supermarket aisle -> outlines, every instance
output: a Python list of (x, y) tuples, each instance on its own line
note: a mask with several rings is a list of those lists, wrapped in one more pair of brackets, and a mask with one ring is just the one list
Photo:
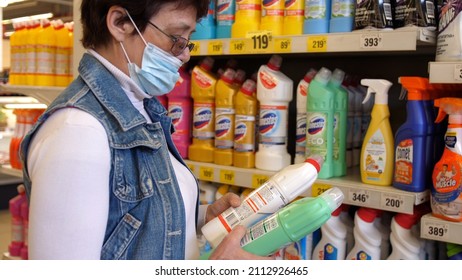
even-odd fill
[(3, 253), (8, 251), (8, 246), (10, 242), (11, 238), (11, 237), (10, 215), (8, 210), (0, 210), (0, 253), (3, 254)]

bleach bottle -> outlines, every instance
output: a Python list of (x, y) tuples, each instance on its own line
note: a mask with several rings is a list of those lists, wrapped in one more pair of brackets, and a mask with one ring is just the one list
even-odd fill
[(231, 27), (235, 20), (236, 0), (217, 0), (217, 6), (216, 17), (217, 23), (216, 38), (231, 38)]
[(215, 11), (216, 13), (216, 9), (215, 2), (217, 1), (209, 1), (209, 5), (207, 15), (199, 20), (197, 24), (196, 25), (196, 30), (191, 35), (191, 40), (195, 40), (212, 39), (216, 38), (217, 34), (217, 25)]
[(294, 163), (300, 163), (304, 161), (306, 157), (306, 109), (308, 88), (309, 84), (316, 74), (318, 72), (314, 69), (310, 69), (299, 83), (297, 87), (296, 96), (296, 104), (297, 118), (296, 118), (295, 153)]
[(462, 61), (461, 27), (462, 15), (460, 6), (462, 1), (458, 0), (455, 1), (443, 1), (443, 5), (440, 10), (438, 27), (437, 44), (435, 60), (438, 61)]
[(347, 254), (346, 260), (379, 260), (381, 255), (380, 251), (381, 241), (382, 237), (380, 232), (374, 224), (377, 214), (377, 210), (364, 207), (362, 207), (356, 211), (354, 221), (355, 225), (354, 228), (354, 232), (355, 244), (352, 250)]
[(312, 260), (344, 260), (346, 256), (346, 245), (347, 229), (345, 225), (341, 220), (339, 216), (343, 208), (339, 207), (333, 212), (331, 217), (325, 224), (321, 226), (321, 239), (316, 246), (313, 251)]
[[(298, 241), (318, 229), (330, 219), (331, 213), (339, 207), (343, 203), (344, 195), (340, 189), (334, 187), (329, 189), (316, 198), (310, 197), (305, 197), (294, 202), (250, 227), (241, 241), (241, 246), (245, 251), (262, 256), (267, 256), (273, 254), (288, 244)], [(200, 259), (208, 259), (211, 253), (202, 255)]]
[(303, 31), (304, 34), (321, 34), (329, 32), (329, 25), (331, 5), (331, 0), (305, 0), (305, 17)]
[(258, 72), (257, 85), (257, 98), (260, 103), (259, 132), (260, 137), (258, 150), (256, 154), (256, 167), (260, 169), (272, 171), (278, 171), (291, 164), (291, 157), (287, 150), (288, 120), (288, 106), (293, 96), (293, 81), (279, 70), (282, 63), (282, 57), (278, 55), (273, 55), (267, 64), (260, 67)]
[(397, 213), (392, 219), (391, 226), (391, 230), (390, 239), (392, 251), (386, 260), (419, 260), (420, 258), (419, 254), (421, 249), (421, 244), (420, 240), (415, 237), (411, 230), (413, 226), (417, 221), (415, 216), (409, 214)]
[(388, 91), (392, 83), (386, 80), (376, 79), (362, 79), (361, 83), (368, 87), (367, 95), (363, 103), (367, 102), (373, 92), (375, 95), (375, 101), (371, 116), (371, 122), (366, 133), (362, 146), (360, 160), (361, 179), (363, 183), (385, 186), (391, 185), (393, 178), (394, 152), (394, 144), (392, 132), (389, 119), (390, 114), (388, 106)]
[(42, 19), (41, 22), (41, 27), (38, 32), (37, 37), (36, 62), (36, 85), (41, 86), (55, 86), (56, 82), (55, 60), (57, 43), (56, 38), (56, 33), (51, 23), (48, 19)]
[(303, 35), (304, 14), (305, 0), (285, 0), (285, 13), (283, 23), (284, 28), (283, 29), (283, 35)]
[(231, 33), (231, 38), (243, 38), (247, 37), (248, 32), (256, 31), (260, 30), (261, 12), (261, 0), (236, 0), (236, 8), (235, 21), (232, 26)]
[(20, 256), (21, 250), (24, 245), (25, 240), (24, 239), (24, 223), (23, 218), (21, 214), (21, 206), (27, 199), (25, 189), (23, 185), (20, 185), (17, 187), (18, 195), (9, 200), (9, 210), (11, 217), (11, 241), (8, 247), (9, 253), (12, 256)]
[(311, 188), (317, 177), (322, 161), (321, 157), (309, 158), (303, 163), (288, 166), (278, 172), (262, 185), (256, 189), (236, 208), (231, 207), (226, 210), (203, 226), (201, 230), (203, 234), (210, 244), (215, 248), (232, 229), (238, 225), (251, 226), (256, 222), (284, 207), (303, 193)]
[(200, 64), (195, 66), (193, 69), (191, 77), (191, 95), (193, 99), (193, 108), (192, 143), (188, 149), (188, 158), (191, 160), (203, 162), (213, 162), (214, 150), (214, 142), (215, 130), (214, 126), (215, 114), (215, 86), (217, 81), (215, 76), (211, 72), (214, 63), (214, 59), (210, 57), (206, 57)]
[(402, 190), (414, 192), (422, 192), (427, 189), (430, 183), (427, 174), (432, 172), (432, 167), (428, 162), (428, 158), (427, 154), (433, 152), (427, 144), (428, 136), (429, 121), (424, 102), (425, 97), (424, 93), (428, 89), (429, 84), (427, 79), (418, 77), (400, 77), (399, 82), (407, 93), (408, 100), (406, 106), (407, 118), (404, 124), (400, 126), (395, 135), (395, 160), (393, 184), (394, 187)]
[(334, 116), (334, 93), (327, 85), (333, 73), (328, 69), (324, 67), (317, 72), (315, 78), (309, 83), (307, 102), (307, 119), (306, 142), (306, 156), (319, 155), (323, 156), (324, 160), (324, 163), (319, 174), (319, 178), (326, 179), (334, 176), (333, 166)]
[(458, 222), (462, 222), (462, 189), (461, 185), (462, 179), (462, 142), (459, 140), (462, 139), (462, 98), (441, 98), (435, 100), (435, 105), (439, 110), (436, 122), (440, 122), (449, 114), (448, 126), (445, 136), (445, 148), (442, 157), (435, 165), (432, 176), (433, 180), (431, 191), (431, 207), (433, 216), (446, 220)]
[(331, 0), (331, 14), (329, 24), (329, 33), (352, 32), (354, 24), (355, 4), (356, 1), (352, 0)]
[(191, 143), (192, 113), (191, 84), (191, 78), (184, 66), (179, 69), (180, 77), (172, 91), (165, 96), (167, 96), (168, 112), (168, 116), (172, 118), (172, 123), (176, 131), (172, 134), (172, 138), (180, 154), (184, 159), (188, 158), (188, 148)]
[(285, 5), (285, 0), (262, 0), (262, 9), (260, 29), (263, 30), (270, 31), (273, 36), (279, 36), (283, 34), (284, 9)]

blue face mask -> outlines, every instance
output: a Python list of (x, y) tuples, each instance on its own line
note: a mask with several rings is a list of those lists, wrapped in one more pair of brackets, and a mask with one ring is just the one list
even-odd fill
[(128, 12), (126, 12), (138, 33), (142, 39), (146, 46), (143, 52), (143, 57), (140, 69), (135, 63), (131, 62), (123, 46), (122, 42), (120, 42), (124, 53), (128, 61), (128, 68), (130, 77), (144, 92), (151, 96), (158, 96), (171, 92), (180, 76), (178, 71), (182, 64), (181, 60), (166, 52), (154, 45), (146, 42)]

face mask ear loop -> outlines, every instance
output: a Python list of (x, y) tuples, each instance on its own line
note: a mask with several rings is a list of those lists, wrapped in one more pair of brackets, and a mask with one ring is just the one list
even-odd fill
[(143, 41), (146, 47), (148, 45), (143, 36), (142, 36), (140, 31), (134, 22), (132, 18), (128, 12), (129, 11), (125, 9), (126, 13), (134, 27), (140, 36)]
[(124, 54), (129, 64), (130, 62), (131, 64), (131, 60), (130, 60), (126, 51), (124, 47), (122, 42), (119, 42), (123, 51)]

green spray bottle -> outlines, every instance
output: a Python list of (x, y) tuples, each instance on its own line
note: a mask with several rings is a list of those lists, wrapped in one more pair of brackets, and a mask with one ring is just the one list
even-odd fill
[[(339, 188), (334, 187), (329, 189), (317, 197), (305, 197), (290, 204), (280, 210), (248, 228), (246, 234), (241, 240), (241, 247), (245, 250), (256, 255), (263, 256), (267, 256), (273, 254), (281, 248), (293, 242), (297, 242), (304, 237), (318, 229), (331, 217), (331, 213), (337, 209), (342, 204), (345, 196)], [(200, 260), (208, 259), (213, 251), (212, 250), (200, 256)]]

